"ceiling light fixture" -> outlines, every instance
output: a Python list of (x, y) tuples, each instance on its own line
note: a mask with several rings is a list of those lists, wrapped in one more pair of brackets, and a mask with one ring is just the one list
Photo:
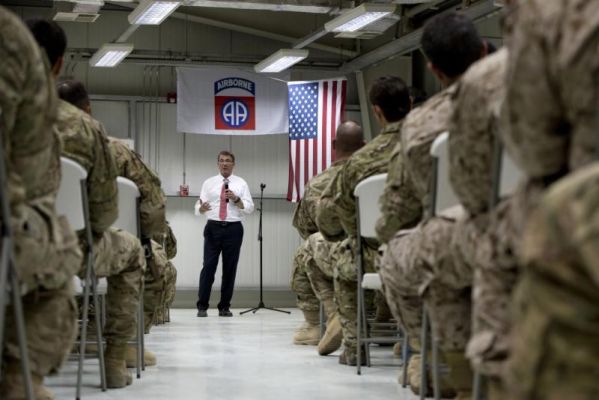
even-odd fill
[(338, 17), (324, 24), (326, 32), (353, 32), (365, 27), (370, 24), (394, 12), (396, 7), (394, 4), (380, 4), (364, 3), (359, 6), (347, 11)]
[(128, 20), (130, 24), (145, 25), (158, 25), (165, 19), (181, 4), (181, 0), (142, 0), (139, 4), (128, 16)]
[(121, 43), (109, 43), (103, 45), (89, 60), (90, 65), (94, 67), (114, 67), (117, 65), (133, 51), (133, 44)]
[(282, 71), (303, 60), (308, 57), (309, 51), (304, 49), (281, 49), (254, 66), (255, 72), (262, 73), (274, 73)]

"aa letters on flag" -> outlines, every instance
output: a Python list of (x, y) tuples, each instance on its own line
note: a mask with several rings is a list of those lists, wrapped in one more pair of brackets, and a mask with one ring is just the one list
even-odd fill
[(177, 68), (178, 82), (177, 131), (202, 134), (237, 135), (279, 134), (288, 132), (287, 94), (287, 83), (256, 74), (235, 69), (225, 68)]

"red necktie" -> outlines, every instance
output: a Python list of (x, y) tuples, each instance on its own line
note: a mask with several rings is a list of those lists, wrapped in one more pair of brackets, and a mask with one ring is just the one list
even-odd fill
[(225, 184), (223, 183), (221, 191), (220, 199), (219, 216), (220, 220), (224, 221), (226, 219), (227, 213), (227, 205), (225, 195)]

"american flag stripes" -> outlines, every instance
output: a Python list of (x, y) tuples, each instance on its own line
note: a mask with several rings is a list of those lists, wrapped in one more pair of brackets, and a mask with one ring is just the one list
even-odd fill
[(308, 82), (294, 82), (288, 83), (289, 98), (289, 178), (287, 199), (294, 202), (299, 201), (303, 193), (305, 184), (313, 177), (329, 167), (334, 160), (334, 153), (332, 147), (332, 142), (335, 137), (336, 129), (344, 114), (347, 81), (343, 78)]

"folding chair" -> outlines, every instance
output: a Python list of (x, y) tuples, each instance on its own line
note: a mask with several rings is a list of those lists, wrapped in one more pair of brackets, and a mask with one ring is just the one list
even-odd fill
[[(433, 158), (433, 164), (431, 182), (430, 215), (432, 217), (439, 215), (444, 211), (460, 205), (459, 200), (452, 188), (449, 177), (449, 157), (448, 144), (449, 132), (444, 132), (436, 138), (431, 146), (430, 153)], [(430, 326), (430, 319), (425, 307), (423, 307), (423, 315), (421, 339), (422, 341), (422, 374), (421, 399), (425, 398), (427, 384), (426, 380), (428, 341)], [(434, 397), (436, 399), (440, 399), (440, 372), (438, 348), (438, 344), (433, 336), (431, 341), (432, 353), (432, 370)]]
[[(113, 225), (114, 228), (118, 228), (126, 231), (136, 236), (141, 240), (141, 232), (139, 212), (139, 201), (140, 193), (135, 183), (128, 179), (120, 176), (117, 178), (118, 190), (118, 202), (119, 216)], [(138, 315), (138, 324), (135, 344), (137, 352), (136, 369), (138, 380), (141, 376), (141, 370), (145, 370), (144, 355), (144, 312), (143, 295), (144, 287), (142, 278), (140, 293), (140, 297)]]
[[(4, 343), (5, 317), (6, 309), (10, 302), (11, 295), (16, 326), (23, 378), (25, 385), (26, 396), (28, 400), (34, 399), (33, 389), (30, 372), (28, 351), (20, 286), (16, 269), (10, 211), (7, 193), (7, 178), (5, 154), (3, 146), (4, 142), (4, 132), (0, 131), (0, 203), (2, 239), (0, 258), (0, 382), (2, 378), (2, 362)], [(0, 118), (3, 113), (0, 108)]]
[[(374, 343), (394, 343), (398, 341), (400, 332), (396, 329), (390, 332), (395, 336), (373, 337), (369, 336), (375, 323), (367, 321), (365, 308), (364, 293), (365, 289), (382, 290), (382, 283), (378, 273), (364, 273), (363, 263), (362, 238), (376, 238), (375, 224), (381, 214), (378, 201), (383, 192), (387, 174), (379, 174), (367, 178), (360, 182), (354, 190), (357, 211), (356, 216), (358, 234), (357, 269), (357, 299), (358, 303), (357, 312), (357, 374), (361, 374), (361, 351), (363, 344), (365, 348), (366, 362), (370, 367), (370, 357), (369, 344)], [(384, 326), (390, 324), (377, 323), (376, 326)], [(397, 323), (392, 325), (397, 327)]]
[(77, 291), (83, 296), (83, 306), (80, 334), (80, 349), (78, 363), (76, 399), (80, 400), (82, 381), (83, 367), (87, 342), (87, 328), (89, 321), (89, 306), (90, 288), (95, 309), (96, 341), (98, 352), (102, 392), (106, 390), (106, 383), (102, 336), (102, 328), (98, 305), (97, 280), (94, 269), (93, 241), (89, 219), (89, 213), (86, 182), (87, 172), (79, 163), (67, 158), (61, 157), (62, 178), (56, 201), (56, 207), (58, 214), (65, 215), (73, 229), (77, 231), (84, 230), (88, 244), (85, 259), (85, 275), (82, 286), (79, 277), (75, 277), (76, 285), (82, 289)]
[[(492, 172), (492, 188), (489, 201), (489, 210), (494, 209), (501, 200), (512, 195), (515, 191), (518, 184), (523, 178), (523, 173), (516, 165), (509, 155), (503, 150), (503, 146), (498, 134), (499, 133), (495, 133), (493, 147)], [(475, 372), (473, 380), (473, 400), (480, 400), (483, 398), (484, 378), (479, 372)]]

